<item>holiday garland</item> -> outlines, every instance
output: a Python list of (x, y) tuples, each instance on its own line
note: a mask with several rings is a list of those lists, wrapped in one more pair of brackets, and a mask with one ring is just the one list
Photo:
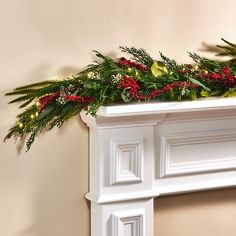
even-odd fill
[(26, 149), (29, 150), (37, 135), (44, 130), (49, 130), (56, 126), (60, 127), (69, 119), (84, 110), (94, 117), (101, 106), (116, 102), (148, 101), (152, 100), (157, 101), (171, 101), (194, 100), (198, 98), (212, 96), (220, 96), (227, 97), (236, 95), (236, 61), (234, 57), (236, 54), (236, 45), (222, 39), (227, 45), (218, 47), (221, 51), (220, 55), (232, 56), (231, 60), (220, 61), (207, 59), (194, 53), (188, 53), (194, 62), (191, 64), (179, 64), (174, 60), (169, 59), (160, 52), (161, 61), (156, 61), (143, 49), (120, 47), (123, 52), (131, 55), (131, 59), (121, 58), (114, 60), (96, 51), (94, 51), (99, 60), (90, 65), (84, 70), (71, 78), (67, 78), (64, 80), (50, 80), (27, 85), (15, 89), (5, 95), (17, 95), (18, 97), (9, 103), (21, 103), (20, 107), (25, 109), (17, 116), (17, 120), (13, 127), (10, 128), (5, 140), (15, 137), (21, 139), (28, 135), (26, 143)]

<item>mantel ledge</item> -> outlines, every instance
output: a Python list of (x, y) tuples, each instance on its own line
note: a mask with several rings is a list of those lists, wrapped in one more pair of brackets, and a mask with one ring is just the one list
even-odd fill
[(95, 127), (105, 127), (118, 126), (122, 127), (129, 126), (134, 126), (138, 124), (143, 126), (152, 124), (154, 125), (165, 120), (168, 115), (170, 116), (174, 114), (176, 122), (179, 116), (182, 121), (184, 115), (185, 119), (189, 118), (188, 117), (197, 119), (203, 117), (210, 118), (208, 117), (214, 118), (217, 112), (217, 117), (228, 116), (236, 117), (236, 98), (210, 98), (206, 99), (201, 99), (194, 101), (168, 102), (158, 102), (119, 104), (115, 104), (107, 106), (102, 106), (99, 110), (96, 117), (89, 116), (84, 112), (81, 113), (81, 118), (90, 128)]

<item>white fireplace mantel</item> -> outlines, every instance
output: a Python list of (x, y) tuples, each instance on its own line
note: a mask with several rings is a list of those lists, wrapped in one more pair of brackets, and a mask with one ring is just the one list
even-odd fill
[(100, 108), (96, 118), (81, 113), (82, 120), (89, 126), (90, 140), (90, 191), (85, 197), (91, 201), (91, 236), (153, 236), (153, 198), (163, 195), (194, 191), (198, 191), (219, 188), (236, 186), (236, 98), (214, 99), (180, 102), (146, 103), (108, 106)]

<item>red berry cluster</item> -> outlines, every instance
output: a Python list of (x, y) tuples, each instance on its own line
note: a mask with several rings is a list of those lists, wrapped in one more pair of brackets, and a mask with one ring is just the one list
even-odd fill
[[(233, 74), (229, 66), (223, 66), (223, 68), (218, 72), (213, 72), (209, 73), (205, 71), (200, 70), (195, 72), (197, 74), (194, 76), (197, 76), (201, 78), (202, 79), (207, 79), (215, 83), (224, 84), (222, 85), (230, 87), (233, 86), (236, 84), (236, 78)], [(187, 65), (186, 68), (186, 69), (179, 70), (179, 73), (183, 75), (193, 73), (192, 69), (195, 68), (191, 65)], [(201, 69), (200, 67), (199, 69)]]
[(183, 69), (184, 70), (179, 70), (179, 73), (183, 75), (188, 74), (192, 72), (191, 70)]
[(55, 92), (51, 94), (43, 97), (39, 99), (40, 108), (39, 112), (42, 112), (48, 105), (50, 103), (56, 100), (60, 95), (60, 93), (59, 92)]
[[(50, 103), (54, 101), (58, 98), (60, 97), (60, 92), (56, 92), (49, 95), (45, 96), (40, 99), (39, 100), (40, 108), (39, 112), (42, 112), (49, 104)], [(93, 97), (89, 96), (81, 96), (71, 95), (67, 95), (63, 98), (67, 101), (77, 102), (86, 103), (90, 103), (94, 101)]]
[(119, 59), (118, 64), (119, 66), (123, 67), (128, 66), (132, 68), (135, 68), (141, 71), (145, 72), (149, 71), (149, 68), (148, 68), (144, 65), (143, 64), (131, 61), (123, 57)]
[(223, 83), (223, 85), (228, 86), (234, 86), (236, 83), (236, 79), (234, 75), (233, 75), (229, 66), (225, 66), (217, 73), (215, 72), (206, 74), (204, 73), (203, 73), (199, 75), (201, 78), (205, 78), (213, 81), (217, 83)]
[(187, 69), (185, 69), (179, 70), (179, 73), (183, 75), (191, 73), (193, 68), (194, 68), (193, 65), (189, 64), (187, 65), (186, 66)]
[(66, 101), (78, 102), (85, 103), (90, 103), (94, 100), (93, 97), (89, 96), (85, 96), (73, 95), (68, 95), (64, 97)]
[(151, 98), (153, 99), (159, 97), (164, 94), (175, 88), (179, 88), (194, 89), (199, 87), (199, 85), (191, 83), (191, 82), (184, 81), (182, 82), (174, 82), (170, 84), (166, 85), (166, 86), (159, 90), (156, 90), (151, 93)]
[(121, 79), (117, 88), (119, 89), (122, 88), (129, 90), (130, 98), (134, 98), (138, 96), (140, 88), (140, 86), (136, 80), (132, 77), (125, 75), (122, 80)]

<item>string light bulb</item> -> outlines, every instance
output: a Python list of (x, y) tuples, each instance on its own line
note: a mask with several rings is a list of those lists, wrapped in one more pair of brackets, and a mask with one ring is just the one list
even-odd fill
[(129, 67), (127, 70), (129, 72), (133, 71), (131, 70), (133, 69)]
[(30, 117), (31, 119), (35, 119), (33, 118), (35, 117), (32, 113)]
[(23, 123), (20, 122), (18, 125), (20, 128), (23, 128)]
[(197, 66), (196, 64), (194, 67), (195, 70), (198, 70), (199, 68), (198, 64)]
[(92, 78), (94, 75), (94, 73), (92, 72), (88, 72), (87, 75), (88, 78)]

